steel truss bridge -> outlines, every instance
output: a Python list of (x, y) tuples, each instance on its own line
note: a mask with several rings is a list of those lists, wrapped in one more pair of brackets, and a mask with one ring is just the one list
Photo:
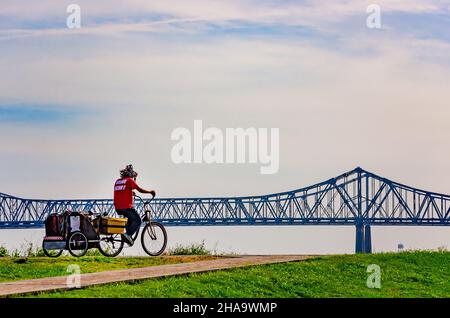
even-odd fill
[[(296, 190), (268, 195), (241, 197), (203, 198), (158, 198), (151, 202), (150, 207), (155, 218), (167, 226), (244, 225), (352, 225), (356, 227), (356, 237), (355, 252), (371, 253), (371, 225), (450, 226), (450, 196), (422, 190), (398, 183), (359, 168), (317, 184)], [(112, 199), (50, 200), (24, 199), (0, 193), (0, 228), (29, 228), (42, 227), (47, 216), (52, 213), (62, 213), (67, 210), (115, 214)], [(135, 201), (138, 212), (142, 212), (143, 208), (142, 202)]]

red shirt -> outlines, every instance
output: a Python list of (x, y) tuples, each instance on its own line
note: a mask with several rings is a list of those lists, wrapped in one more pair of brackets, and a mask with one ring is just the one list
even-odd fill
[(121, 210), (134, 208), (133, 207), (134, 202), (133, 197), (133, 190), (138, 188), (137, 183), (131, 178), (122, 178), (124, 179), (119, 179), (115, 182), (114, 191), (114, 205), (116, 210)]

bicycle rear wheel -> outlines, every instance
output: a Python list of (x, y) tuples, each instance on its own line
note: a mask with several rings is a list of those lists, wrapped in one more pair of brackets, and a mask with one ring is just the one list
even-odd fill
[(153, 256), (157, 256), (161, 255), (164, 251), (167, 245), (167, 233), (164, 227), (161, 223), (157, 222), (150, 222), (145, 225), (141, 237), (141, 242), (144, 250), (148, 255)]
[(99, 250), (101, 254), (107, 257), (114, 257), (120, 254), (124, 246), (124, 243), (119, 233), (114, 235), (104, 236), (100, 236), (100, 241), (98, 247)]

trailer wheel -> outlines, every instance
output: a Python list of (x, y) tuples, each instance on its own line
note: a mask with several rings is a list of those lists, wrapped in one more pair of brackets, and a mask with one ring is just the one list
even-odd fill
[(85, 255), (88, 249), (88, 240), (86, 236), (83, 233), (79, 232), (75, 232), (70, 235), (68, 242), (68, 246), (69, 252), (72, 256), (79, 257), (81, 257)]
[(45, 249), (44, 245), (44, 241), (42, 244), (42, 249), (44, 253), (47, 257), (54, 258), (60, 257), (63, 252), (63, 250), (49, 250)]

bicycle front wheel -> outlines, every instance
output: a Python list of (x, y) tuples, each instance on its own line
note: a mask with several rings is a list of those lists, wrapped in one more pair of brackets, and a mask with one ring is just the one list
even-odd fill
[(150, 222), (145, 225), (141, 237), (141, 242), (144, 250), (148, 255), (153, 256), (158, 256), (162, 254), (166, 248), (167, 244), (167, 233), (164, 227), (161, 223), (157, 222)]

